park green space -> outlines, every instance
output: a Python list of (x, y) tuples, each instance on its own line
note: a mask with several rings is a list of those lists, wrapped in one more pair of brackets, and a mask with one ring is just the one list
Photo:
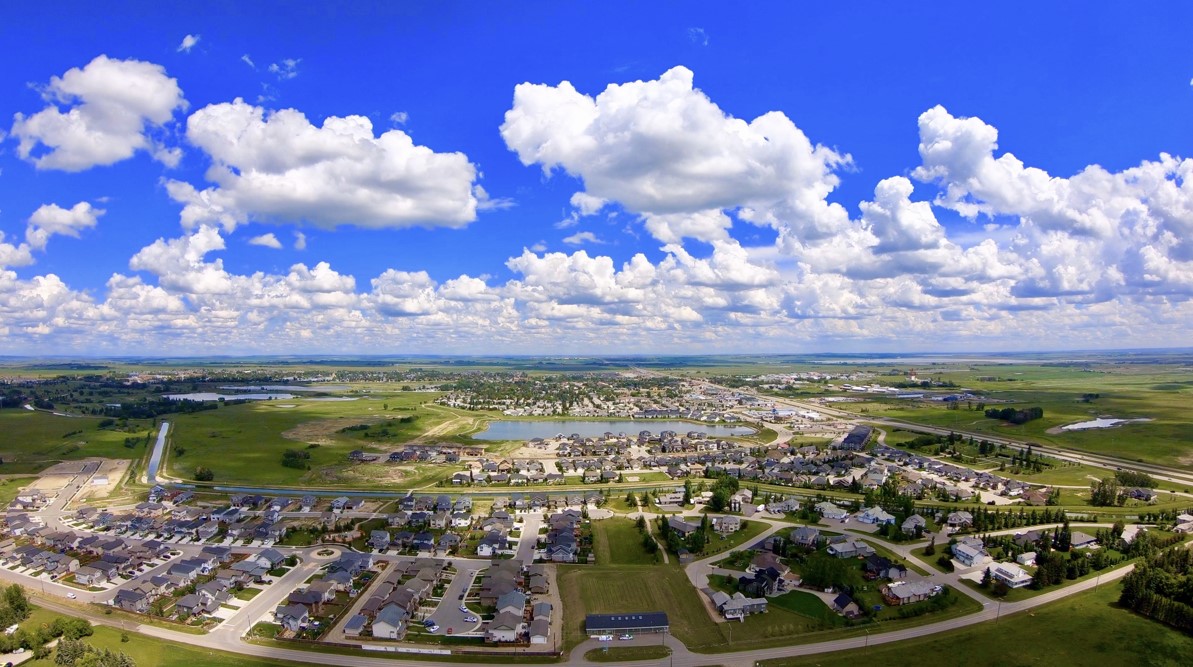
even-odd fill
[(649, 565), (656, 563), (656, 555), (647, 552), (643, 547), (643, 538), (633, 520), (616, 517), (593, 522), (594, 551), (599, 565)]
[(822, 621), (821, 612), (800, 596), (778, 604), (769, 613), (750, 616), (744, 623), (715, 623), (709, 616), (704, 603), (681, 569), (667, 566), (560, 566), (557, 577), (564, 611), (564, 648), (572, 648), (587, 638), (583, 626), (585, 615), (591, 613), (662, 611), (667, 613), (673, 635), (694, 652), (715, 653), (824, 641), (862, 634), (870, 627), (871, 631), (887, 631), (906, 628), (973, 613), (981, 609), (981, 605), (967, 596), (954, 593), (955, 603), (943, 611), (905, 619), (886, 620), (876, 626), (837, 628)]
[[(262, 659), (215, 650), (208, 650), (197, 646), (170, 641), (130, 632), (124, 634), (120, 629), (104, 626), (93, 626), (94, 634), (83, 639), (84, 642), (99, 649), (106, 649), (127, 654), (140, 666), (165, 667), (193, 667), (197, 665), (217, 665), (229, 667), (256, 667), (263, 664)], [(31, 628), (50, 623), (63, 614), (43, 609), (35, 609), (28, 620), (22, 623), (22, 627)], [(30, 660), (22, 664), (39, 667), (55, 665), (53, 653), (44, 660)], [(297, 667), (302, 664), (271, 659), (268, 664), (286, 667)], [(128, 637), (129, 641), (121, 641), (122, 634)]]
[(1135, 665), (1150, 667), (1188, 665), (1188, 655), (1193, 654), (1193, 638), (1116, 606), (1120, 588), (1116, 585), (1072, 596), (1035, 609), (1031, 612), (1002, 617), (999, 621), (982, 623), (960, 630), (861, 649), (765, 661), (763, 667), (854, 667), (860, 663), (899, 667), (952, 667), (961, 663), (971, 667), (999, 667), (1011, 665)]

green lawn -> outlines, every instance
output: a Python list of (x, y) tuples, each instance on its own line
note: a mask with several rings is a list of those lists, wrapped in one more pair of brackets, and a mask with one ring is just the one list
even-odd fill
[(632, 520), (617, 517), (593, 522), (594, 549), (598, 565), (649, 565), (656, 563), (656, 556), (646, 552), (642, 545), (642, 535)]
[(0, 506), (7, 507), (15, 498), (23, 487), (37, 479), (37, 477), (19, 477), (0, 480)]
[(631, 661), (660, 659), (668, 657), (671, 652), (668, 647), (660, 645), (636, 646), (620, 646), (612, 645), (604, 648), (593, 649), (585, 653), (585, 659), (594, 662), (607, 662), (618, 663)]
[(1114, 606), (1121, 589), (1116, 585), (1073, 596), (1026, 613), (952, 632), (863, 649), (762, 662), (765, 667), (854, 667), (859, 664), (882, 665), (886, 667), (953, 667), (962, 663), (968, 667), (996, 667), (1030, 665), (1115, 665), (1153, 667), (1187, 665), (1193, 652), (1193, 638)]
[(705, 557), (737, 548), (745, 544), (751, 544), (755, 538), (769, 528), (769, 524), (758, 521), (743, 520), (743, 529), (724, 537), (719, 535), (714, 532), (700, 557)]
[(559, 566), (557, 576), (564, 613), (564, 632), (565, 646), (570, 648), (587, 638), (582, 624), (587, 613), (663, 611), (668, 614), (672, 634), (691, 648), (724, 641), (718, 627), (709, 617), (697, 592), (679, 568), (662, 566), (575, 566)]

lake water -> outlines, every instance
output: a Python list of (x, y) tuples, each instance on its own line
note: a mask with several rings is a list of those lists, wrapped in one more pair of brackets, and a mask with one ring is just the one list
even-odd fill
[(585, 437), (597, 437), (607, 432), (635, 435), (644, 430), (657, 434), (663, 431), (673, 431), (684, 434), (690, 431), (698, 431), (713, 437), (738, 436), (753, 434), (755, 429), (746, 426), (719, 424), (700, 424), (678, 421), (656, 420), (613, 420), (591, 421), (567, 420), (555, 421), (500, 420), (490, 422), (486, 430), (472, 436), (474, 439), (527, 441), (536, 438), (550, 438), (562, 433), (566, 436), (577, 433)]
[(1124, 419), (1117, 418), (1098, 418), (1093, 420), (1066, 425), (1060, 428), (1067, 431), (1109, 428), (1126, 423), (1151, 421), (1151, 418)]
[(227, 386), (220, 386), (219, 389), (238, 391), (260, 391), (283, 392), (325, 392), (346, 391), (351, 388), (346, 385), (236, 385), (229, 385)]
[(289, 399), (295, 398), (294, 395), (287, 393), (259, 393), (237, 394), (222, 394), (211, 392), (194, 392), (185, 394), (175, 394), (163, 395), (166, 399), (173, 400), (210, 401), (217, 401), (222, 398), (226, 400), (256, 400)]

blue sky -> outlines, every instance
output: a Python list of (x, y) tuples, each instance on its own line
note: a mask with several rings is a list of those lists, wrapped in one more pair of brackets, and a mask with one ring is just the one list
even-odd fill
[(11, 10), (0, 30), (0, 133), (0, 354), (405, 352), (576, 353), (1098, 348), (1188, 345), (1193, 287), (1193, 185), (1186, 186), (1193, 100), (1192, 9), (1182, 3), (1138, 9), (1105, 2), (1074, 11), (1060, 3), (1012, 9), (863, 3), (845, 11), (767, 2), (726, 9), (723, 3), (358, 3), (352, 6), (228, 2), (207, 6), (118, 3), (101, 11), (84, 2)]

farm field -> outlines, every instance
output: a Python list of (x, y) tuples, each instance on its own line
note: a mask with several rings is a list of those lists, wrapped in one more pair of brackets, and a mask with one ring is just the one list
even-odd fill
[(1193, 651), (1193, 638), (1115, 606), (1121, 588), (1116, 585), (1085, 593), (1041, 607), (1031, 613), (1002, 618), (998, 623), (984, 623), (967, 629), (858, 650), (765, 661), (762, 667), (851, 667), (861, 662), (892, 667), (951, 667), (958, 664), (958, 647), (964, 647), (964, 664), (976, 667), (998, 667), (1010, 665), (1131, 665), (1162, 667), (1188, 664), (1188, 657)]

